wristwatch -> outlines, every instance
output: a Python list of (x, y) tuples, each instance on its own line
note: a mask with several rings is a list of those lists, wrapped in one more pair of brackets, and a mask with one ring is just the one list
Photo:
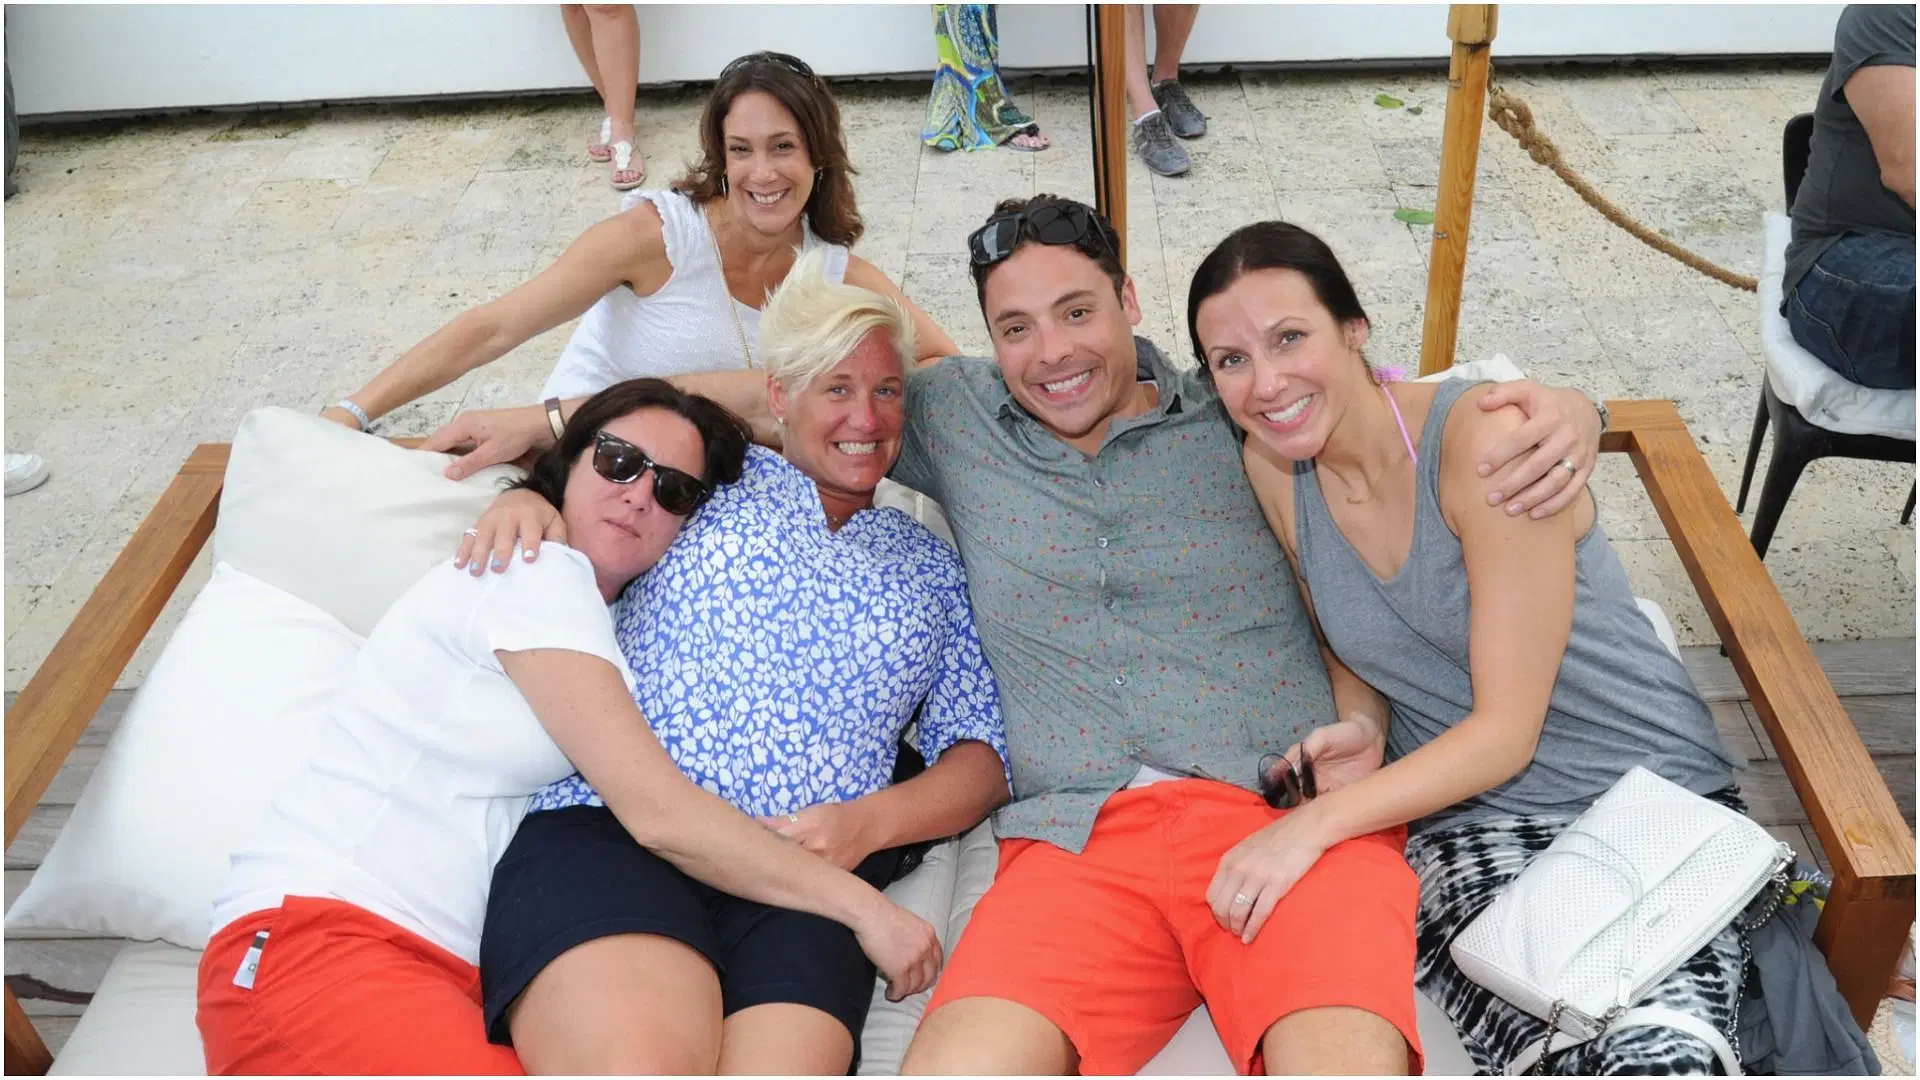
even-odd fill
[(1611, 421), (1610, 410), (1603, 400), (1589, 393), (1588, 397), (1599, 416), (1601, 425), (1601, 430), (1603, 434), (1610, 429)]
[[(561, 403), (559, 397), (550, 397), (544, 401), (544, 406), (551, 431), (557, 444), (563, 438), (565, 424), (561, 409)], [(1603, 406), (1603, 426), (1605, 415)]]

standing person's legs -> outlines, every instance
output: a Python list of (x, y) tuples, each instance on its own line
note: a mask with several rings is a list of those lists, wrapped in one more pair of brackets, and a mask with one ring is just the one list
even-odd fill
[(1154, 4), (1153, 8), (1156, 42), (1152, 79), (1155, 83), (1178, 79), (1179, 67), (1185, 46), (1196, 22), (1200, 4)]
[(1127, 4), (1125, 11), (1125, 45), (1126, 87), (1130, 120), (1135, 120), (1158, 109), (1151, 91), (1145, 51), (1145, 25), (1144, 4)]
[(562, 4), (560, 8), (570, 44), (603, 107), (603, 117), (601, 127), (588, 147), (588, 156), (593, 161), (604, 162), (610, 159), (611, 149), (606, 145), (611, 133), (611, 119), (605, 115), (606, 95), (593, 48), (592, 36), (585, 8), (583, 4)]
[[(632, 4), (585, 5), (597, 68), (600, 74), (598, 85), (611, 123), (609, 145), (616, 148), (624, 142), (631, 148), (635, 138), (635, 104), (638, 74), (639, 34), (635, 9)], [(639, 183), (645, 174), (644, 162), (636, 149), (630, 149), (631, 159), (623, 169), (617, 160), (613, 182), (616, 187), (630, 187)]]
[(1286, 812), (1269, 809), (1254, 793), (1219, 783), (1192, 781), (1170, 786), (1169, 795), (1178, 797), (1167, 813), (1175, 861), (1169, 916), (1230, 1061), (1241, 1073), (1398, 1075), (1421, 1071), (1414, 991), (1418, 881), (1402, 854), (1404, 831), (1397, 828), (1333, 845), (1280, 900), (1251, 945), (1220, 926), (1205, 898), (1223, 854)]
[(1125, 40), (1125, 77), (1129, 114), (1132, 121), (1131, 142), (1135, 151), (1151, 171), (1162, 176), (1178, 176), (1191, 169), (1191, 158), (1178, 143), (1167, 116), (1162, 113), (1148, 78), (1145, 54), (1145, 19), (1143, 5), (1131, 4), (1126, 7)]
[(1847, 380), (1871, 388), (1906, 390), (1915, 388), (1915, 325), (1916, 278), (1914, 238), (1880, 234), (1847, 233), (1830, 245), (1786, 298), (1785, 313), (1795, 341)]

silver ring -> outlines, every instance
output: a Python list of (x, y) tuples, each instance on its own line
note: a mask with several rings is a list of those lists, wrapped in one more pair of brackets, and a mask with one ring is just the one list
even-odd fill
[(464, 531), (463, 535), (470, 537), (477, 536), (477, 528), (470, 528)]
[(789, 813), (787, 816), (788, 821), (793, 824), (797, 824), (800, 820), (797, 814)]
[(1243, 893), (1236, 893), (1233, 899), (1235, 906), (1252, 906), (1254, 901)]
[(1570, 475), (1577, 475), (1578, 469), (1575, 463), (1570, 459), (1562, 459), (1558, 464), (1567, 470)]

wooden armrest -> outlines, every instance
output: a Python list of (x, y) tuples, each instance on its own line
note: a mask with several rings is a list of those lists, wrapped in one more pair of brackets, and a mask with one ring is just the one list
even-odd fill
[(1867, 1027), (1893, 973), (1915, 914), (1915, 839), (1863, 742), (1671, 401), (1618, 401), (1608, 403), (1615, 422), (1601, 449), (1628, 452), (1759, 716), (1774, 742), (1786, 772), (1834, 869), (1834, 881), (1816, 936), (1841, 991), (1863, 1028)]

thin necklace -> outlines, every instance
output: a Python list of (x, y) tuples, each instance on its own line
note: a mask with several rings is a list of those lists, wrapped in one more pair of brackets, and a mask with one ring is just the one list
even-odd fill
[(742, 355), (747, 368), (752, 369), (759, 366), (749, 345), (730, 290), (725, 279), (724, 261), (717, 239), (710, 212), (703, 208), (703, 218), (708, 228), (709, 238), (716, 260), (723, 303), (731, 318), (735, 327)]

